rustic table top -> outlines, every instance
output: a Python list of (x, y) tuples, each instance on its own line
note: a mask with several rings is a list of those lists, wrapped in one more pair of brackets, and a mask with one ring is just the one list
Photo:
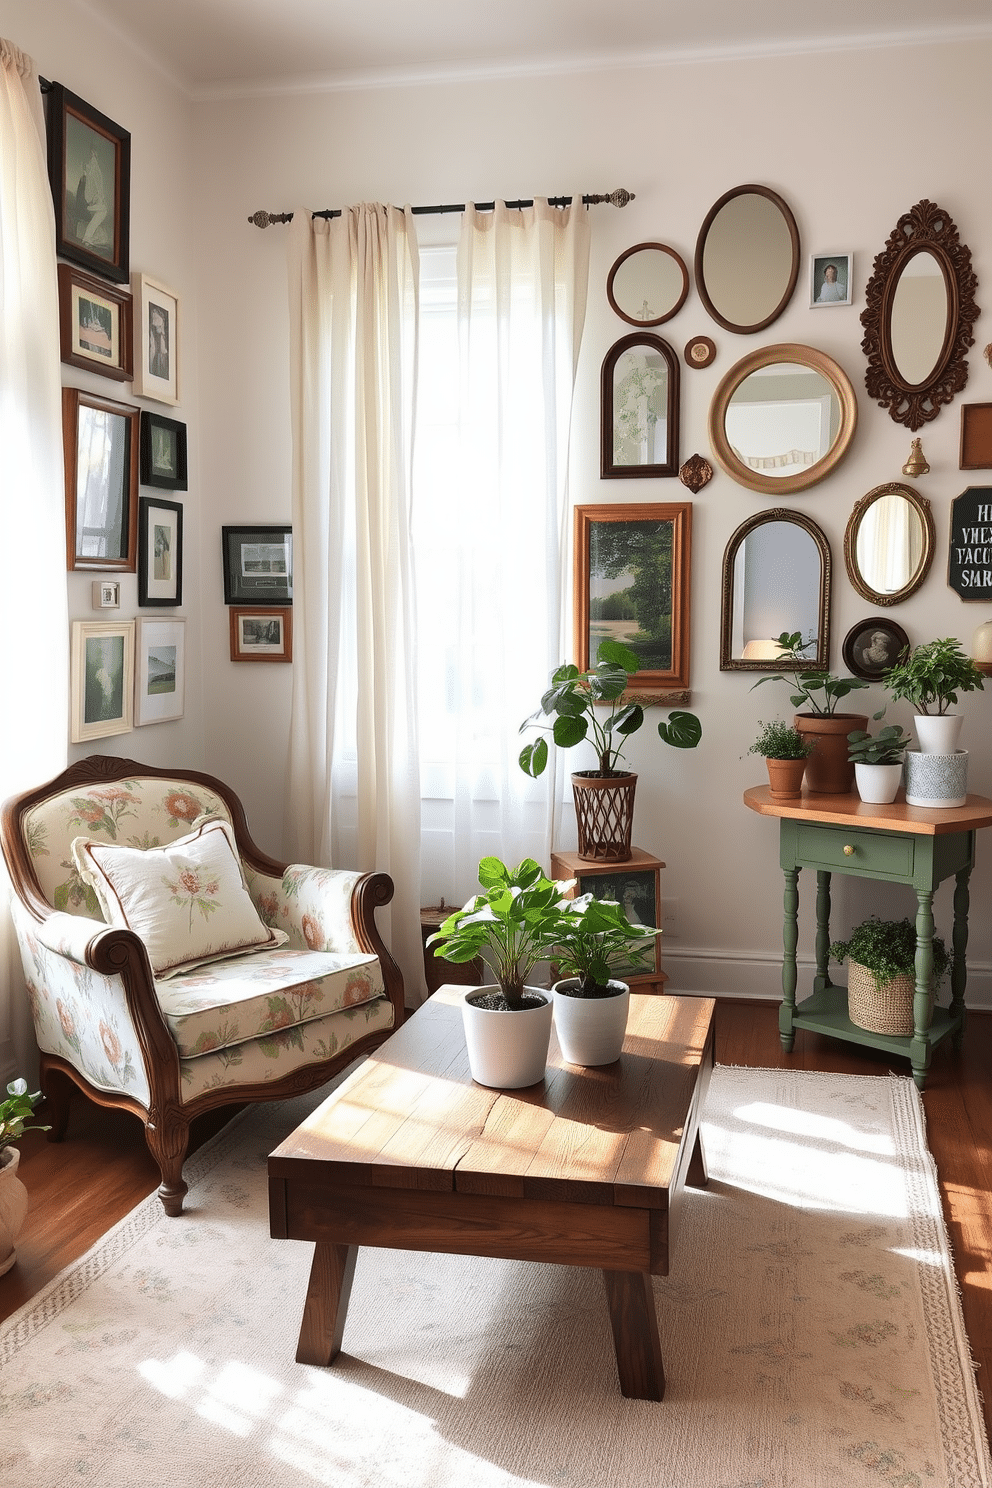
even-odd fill
[(768, 786), (756, 786), (744, 791), (744, 805), (760, 814), (781, 818), (933, 836), (975, 830), (992, 825), (992, 800), (978, 795), (968, 795), (965, 806), (945, 808), (908, 806), (902, 798), (890, 804), (865, 803), (857, 793), (844, 795), (805, 793), (799, 800), (774, 801)]

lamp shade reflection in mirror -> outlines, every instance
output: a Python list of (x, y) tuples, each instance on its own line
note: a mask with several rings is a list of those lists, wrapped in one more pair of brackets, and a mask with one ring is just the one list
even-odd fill
[(790, 208), (778, 194), (764, 186), (744, 185), (727, 192), (716, 202), (704, 220), (697, 240), (694, 264), (697, 288), (707, 312), (726, 329), (744, 334), (756, 333), (777, 319), (792, 297), (798, 277), (800, 248), (798, 228)]
[(742, 524), (728, 542), (724, 557), (721, 627), (721, 670), (771, 671), (779, 668), (777, 636), (798, 631), (811, 641), (807, 653), (810, 667), (827, 667), (830, 581), (830, 549), (822, 530), (803, 514), (782, 508), (759, 513)]
[(663, 323), (675, 315), (685, 301), (689, 286), (688, 270), (682, 258), (674, 249), (659, 243), (641, 243), (625, 251), (612, 266), (607, 282), (607, 297), (614, 311), (631, 324), (649, 327)]
[(901, 602), (916, 591), (929, 573), (935, 548), (935, 529), (929, 502), (910, 487), (899, 483), (886, 483), (871, 490), (855, 504), (845, 532), (844, 545), (845, 562), (851, 583), (859, 594), (879, 605), (886, 606)]
[(625, 476), (675, 476), (678, 470), (679, 366), (674, 351), (660, 338), (649, 333), (634, 333), (614, 344), (604, 361), (602, 375), (601, 475), (605, 478)]

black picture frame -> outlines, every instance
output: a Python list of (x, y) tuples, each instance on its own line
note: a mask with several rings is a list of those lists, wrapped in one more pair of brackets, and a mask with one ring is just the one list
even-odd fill
[(851, 628), (844, 639), (842, 653), (845, 665), (854, 676), (870, 682), (883, 680), (910, 643), (905, 630), (886, 616), (870, 616)]
[(47, 144), (48, 170), (55, 210), (57, 254), (114, 282), (123, 283), (129, 280), (130, 133), (56, 81), (47, 92)]
[(141, 415), (140, 438), (140, 479), (142, 484), (163, 489), (187, 490), (187, 427), (185, 423), (144, 409)]
[(222, 526), (222, 549), (224, 584), (224, 600), (226, 605), (283, 606), (292, 604), (292, 527), (288, 524), (243, 525)]
[(178, 606), (182, 601), (183, 547), (183, 506), (179, 503), (156, 497), (140, 497), (139, 504), (138, 572), (138, 606)]

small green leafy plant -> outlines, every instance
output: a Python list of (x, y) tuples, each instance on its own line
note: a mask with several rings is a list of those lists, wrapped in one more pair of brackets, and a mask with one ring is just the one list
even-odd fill
[(804, 737), (794, 725), (778, 719), (767, 723), (759, 722), (759, 732), (755, 740), (749, 748), (750, 753), (777, 760), (807, 759), (815, 747), (815, 742)]
[[(911, 737), (900, 725), (886, 725), (874, 736), (867, 730), (856, 730), (848, 733), (848, 761), (869, 764), (898, 764), (902, 762)], [(884, 709), (873, 716), (873, 721), (878, 721), (883, 715)]]
[(784, 632), (776, 638), (780, 664), (795, 668), (795, 675), (771, 674), (762, 677), (754, 684), (752, 689), (769, 681), (787, 682), (795, 689), (790, 696), (791, 703), (798, 710), (822, 716), (833, 715), (840, 700), (852, 691), (867, 688), (868, 682), (851, 677), (836, 677), (825, 671), (810, 668), (808, 658), (803, 655), (814, 643), (812, 638), (803, 642), (801, 632), (790, 633)]
[(566, 902), (555, 933), (552, 955), (562, 979), (575, 978), (580, 982), (577, 995), (588, 997), (601, 996), (611, 977), (611, 966), (621, 964), (628, 968), (645, 963), (650, 948), (648, 942), (661, 933), (659, 929), (631, 923), (621, 905), (612, 900), (601, 900), (587, 894)]
[(51, 1127), (35, 1124), (27, 1124), (35, 1106), (42, 1100), (42, 1092), (29, 1093), (26, 1081), (22, 1078), (18, 1078), (7, 1085), (8, 1100), (0, 1101), (0, 1149), (21, 1137), (25, 1130), (37, 1130), (48, 1131)]
[(919, 714), (942, 715), (958, 702), (958, 693), (984, 689), (984, 676), (971, 658), (967, 656), (956, 638), (941, 638), (917, 646), (903, 656), (884, 676), (884, 686), (896, 701), (905, 700), (911, 703)]
[[(898, 976), (915, 976), (916, 936), (915, 928), (908, 918), (898, 921), (884, 921), (872, 915), (853, 930), (848, 940), (835, 942), (830, 947), (830, 957), (839, 962), (849, 959), (865, 967), (872, 975), (876, 988), (880, 989), (885, 983)], [(948, 970), (951, 959), (942, 938), (935, 936), (932, 943), (933, 951), (934, 989)]]

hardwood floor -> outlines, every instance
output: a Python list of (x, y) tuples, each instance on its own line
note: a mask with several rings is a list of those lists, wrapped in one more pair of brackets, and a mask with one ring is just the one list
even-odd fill
[[(51, 1145), (41, 1132), (27, 1133), (21, 1140), (20, 1174), (29, 1191), (31, 1204), (18, 1244), (18, 1264), (0, 1280), (0, 1320), (12, 1314), (158, 1186), (158, 1172), (146, 1149), (142, 1127), (136, 1118), (98, 1108), (79, 1098), (73, 1105), (67, 1141)], [(992, 1428), (992, 1024), (992, 1013), (972, 1012), (961, 1054), (955, 1055), (946, 1043), (936, 1051), (924, 1095), (929, 1144), (936, 1163), (978, 1385), (984, 1398), (987, 1430)], [(768, 1068), (789, 1067), (844, 1073), (909, 1074), (908, 1061), (799, 1030), (793, 1055), (782, 1053), (777, 1026), (777, 1004), (720, 1000), (716, 1019), (716, 1058), (719, 1063)], [(194, 1127), (194, 1146), (200, 1145), (234, 1113), (230, 1109), (211, 1113)]]

